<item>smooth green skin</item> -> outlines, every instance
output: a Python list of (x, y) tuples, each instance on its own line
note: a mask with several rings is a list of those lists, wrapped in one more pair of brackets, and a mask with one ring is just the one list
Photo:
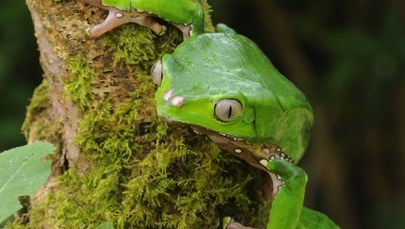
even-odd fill
[[(224, 27), (223, 33), (204, 34), (187, 40), (177, 47), (173, 54), (167, 54), (162, 58), (163, 70), (163, 78), (161, 84), (156, 93), (157, 114), (171, 121), (203, 127), (216, 132), (228, 134), (244, 139), (249, 143), (275, 143), (283, 148), (296, 163), (301, 158), (309, 141), (310, 130), (313, 120), (312, 110), (304, 95), (289, 81), (277, 71), (268, 59), (252, 41)], [(270, 160), (266, 167), (271, 171), (281, 176), (284, 182), (273, 201), (267, 229), (292, 228), (305, 228), (306, 223), (321, 228), (338, 228), (333, 222), (320, 213), (303, 208), (303, 203), (307, 176), (302, 169), (283, 160)], [(233, 121), (227, 123), (218, 121), (214, 114), (214, 105), (219, 99), (234, 98), (240, 101), (243, 107), (243, 112), (240, 117)], [(163, 99), (171, 89), (173, 97), (184, 97), (181, 107), (177, 106)], [(326, 219), (318, 224), (311, 221), (311, 217), (315, 219)]]
[(268, 166), (267, 166), (269, 170), (274, 171), (283, 178), (284, 182), (273, 201), (267, 226), (267, 229), (276, 229), (280, 228), (287, 229), (291, 228), (292, 229), (335, 229), (340, 228), (335, 223), (322, 213), (303, 207), (306, 183), (307, 183), (307, 176), (304, 170), (294, 165), (282, 160), (270, 160)]
[(307, 177), (306, 173), (301, 168), (282, 160), (270, 160), (267, 166), (269, 170), (274, 172), (283, 178), (284, 182), (280, 189), (277, 193), (272, 203), (267, 229), (284, 228), (282, 229), (296, 228), (300, 218), (301, 210), (302, 212)]
[(203, 32), (204, 22), (204, 12), (201, 5), (198, 1), (188, 0), (175, 0), (177, 1), (169, 0), (107, 0), (102, 0), (101, 3), (103, 6), (112, 7), (125, 11), (129, 11), (134, 8), (138, 10), (142, 10), (155, 15), (165, 20), (172, 22), (186, 25), (191, 24), (193, 25), (193, 34), (197, 35)]
[[(197, 125), (219, 133), (223, 133), (244, 139), (250, 144), (271, 143), (279, 145), (296, 163), (302, 157), (309, 141), (313, 118), (313, 113), (310, 105), (302, 92), (298, 90), (295, 86), (277, 71), (268, 59), (252, 41), (245, 37), (234, 33), (207, 33), (188, 39), (178, 46), (173, 54), (163, 56), (163, 80), (156, 93), (157, 111), (159, 115), (181, 123)], [(214, 105), (219, 99), (234, 98), (240, 101), (243, 107), (243, 113), (239, 118), (231, 122), (220, 122), (214, 116)], [(185, 96), (184, 104), (181, 108), (167, 104), (162, 98), (168, 90), (173, 90), (173, 96)]]

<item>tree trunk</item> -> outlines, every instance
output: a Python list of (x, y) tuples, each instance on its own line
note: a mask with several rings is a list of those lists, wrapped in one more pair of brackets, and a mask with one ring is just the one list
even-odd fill
[(113, 223), (116, 228), (217, 228), (224, 216), (232, 216), (245, 225), (261, 227), (265, 226), (268, 207), (260, 192), (260, 172), (228, 154), (221, 151), (204, 136), (196, 135), (186, 127), (170, 127), (156, 116), (154, 97), (155, 87), (149, 76), (149, 70), (153, 63), (165, 53), (170, 53), (181, 40), (181, 34), (174, 26), (169, 26), (165, 35), (159, 37), (146, 28), (133, 24), (123, 26), (97, 39), (87, 38), (84, 31), (89, 24), (98, 24), (105, 16), (106, 11), (71, 0), (65, 0), (59, 3), (52, 0), (26, 0), (34, 22), (40, 54), (40, 59), (44, 72), (44, 82), (34, 93), (23, 128), (29, 142), (47, 140), (58, 146), (51, 175), (47, 183), (39, 192), (30, 213), (29, 227), (70, 228), (87, 227), (92, 228), (105, 222)]

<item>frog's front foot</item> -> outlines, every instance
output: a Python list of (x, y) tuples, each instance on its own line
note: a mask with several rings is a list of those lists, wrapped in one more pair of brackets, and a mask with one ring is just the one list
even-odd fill
[(128, 12), (120, 10), (114, 8), (110, 8), (107, 18), (101, 23), (87, 29), (86, 33), (92, 37), (97, 37), (105, 33), (114, 29), (115, 28), (127, 23), (135, 23), (147, 27), (151, 30), (158, 35), (163, 35), (166, 29), (166, 27), (158, 23), (153, 17), (145, 15), (142, 13), (132, 12)]

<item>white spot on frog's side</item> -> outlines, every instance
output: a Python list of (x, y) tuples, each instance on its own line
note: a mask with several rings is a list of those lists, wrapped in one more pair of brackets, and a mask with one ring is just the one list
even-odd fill
[(116, 17), (118, 18), (122, 18), (124, 15), (121, 13), (116, 13)]
[(171, 99), (173, 95), (173, 91), (171, 90), (167, 91), (163, 96), (163, 100), (166, 102), (169, 102)]
[(234, 152), (239, 154), (242, 153), (242, 150), (238, 148), (236, 148), (235, 147)]
[(259, 161), (260, 164), (267, 168), (268, 162), (266, 159), (263, 159)]
[(175, 96), (171, 101), (171, 103), (173, 106), (180, 107), (184, 104), (184, 96)]

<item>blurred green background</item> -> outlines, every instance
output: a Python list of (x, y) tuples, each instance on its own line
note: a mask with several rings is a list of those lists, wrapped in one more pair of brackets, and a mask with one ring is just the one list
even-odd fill
[[(309, 174), (306, 202), (307, 206), (323, 211), (344, 228), (405, 228), (405, 63), (405, 0), (314, 0), (310, 1), (296, 0), (211, 0), (214, 23), (224, 22), (256, 42), (280, 71), (296, 84), (306, 94), (313, 105), (316, 117), (311, 146), (300, 164)], [(23, 1), (1, 1), (0, 7), (0, 151), (25, 143), (20, 130), (32, 90), (42, 81), (32, 24), (29, 13)]]
[(41, 82), (42, 75), (39, 63), (39, 56), (37, 49), (31, 17), (24, 1), (20, 0), (16, 1), (1, 1), (0, 4), (0, 152), (12, 147), (25, 144), (24, 138), (21, 132), (21, 127), (25, 114), (25, 108), (28, 104), (34, 88)]

